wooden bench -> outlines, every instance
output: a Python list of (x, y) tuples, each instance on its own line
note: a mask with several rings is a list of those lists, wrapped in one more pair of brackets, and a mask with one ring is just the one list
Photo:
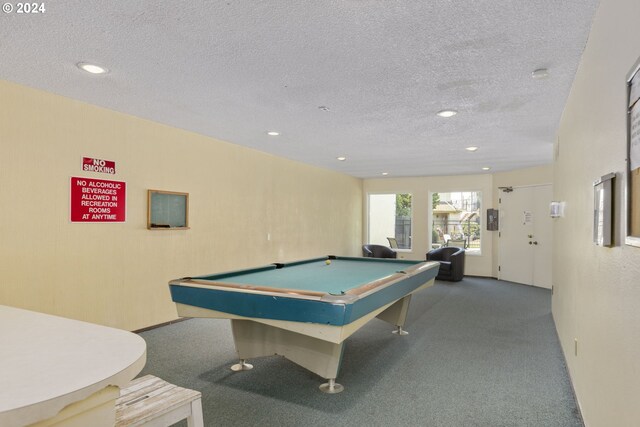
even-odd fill
[(151, 427), (166, 427), (186, 418), (189, 427), (204, 427), (200, 392), (176, 386), (151, 375), (146, 375), (131, 382), (121, 390), (120, 398), (116, 400), (116, 427), (144, 426)]

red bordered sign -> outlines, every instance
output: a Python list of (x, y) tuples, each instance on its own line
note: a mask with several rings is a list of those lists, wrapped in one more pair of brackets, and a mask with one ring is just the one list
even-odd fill
[(89, 172), (95, 172), (112, 174), (116, 173), (115, 165), (115, 161), (110, 161), (99, 159), (83, 157), (82, 164), (82, 170)]
[(76, 177), (71, 177), (71, 222), (124, 222), (126, 214), (125, 206), (126, 200), (126, 183), (124, 182)]

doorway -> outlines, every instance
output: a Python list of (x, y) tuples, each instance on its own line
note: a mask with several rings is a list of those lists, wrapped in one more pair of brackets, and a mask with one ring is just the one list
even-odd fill
[(498, 278), (502, 280), (551, 289), (552, 283), (551, 265), (552, 261), (552, 223), (549, 213), (549, 205), (552, 199), (552, 189), (551, 184), (523, 187), (511, 187), (503, 188), (499, 197), (500, 220), (499, 233), (499, 261)]

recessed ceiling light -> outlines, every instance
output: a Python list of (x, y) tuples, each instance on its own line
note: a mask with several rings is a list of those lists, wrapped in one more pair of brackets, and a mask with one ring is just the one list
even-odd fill
[(474, 152), (478, 150), (478, 147), (476, 146), (470, 146), (465, 148), (467, 151)]
[(482, 167), (483, 172), (484, 171), (487, 171), (491, 169), (490, 167)]
[(448, 118), (456, 115), (458, 112), (454, 110), (442, 110), (436, 113), (436, 114), (441, 117)]
[(382, 172), (383, 177), (384, 176), (386, 176), (390, 173), (386, 172)]
[(81, 69), (92, 74), (104, 74), (108, 72), (108, 69), (105, 68), (97, 65), (83, 62), (81, 62), (76, 65)]
[(531, 75), (533, 79), (539, 80), (540, 79), (544, 79), (548, 77), (549, 73), (548, 69), (544, 68), (540, 68), (542, 69), (537, 69), (533, 71)]
[(336, 160), (341, 161), (345, 161), (346, 159), (346, 157), (342, 156), (336, 158), (338, 159)]
[(319, 106), (318, 108), (323, 111), (327, 112), (331, 110), (326, 106)]
[(280, 134), (280, 132), (274, 131), (269, 131), (268, 130), (267, 135), (272, 136), (279, 136)]

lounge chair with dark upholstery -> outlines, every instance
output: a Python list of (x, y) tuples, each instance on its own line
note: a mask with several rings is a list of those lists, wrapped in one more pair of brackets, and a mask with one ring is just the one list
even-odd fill
[(372, 244), (368, 244), (362, 246), (363, 253), (363, 257), (386, 258), (397, 258), (397, 253), (390, 248), (385, 246)]
[(465, 249), (457, 247), (442, 247), (429, 251), (426, 255), (427, 261), (438, 261), (440, 264), (438, 275), (436, 276), (436, 280), (458, 281), (462, 280), (464, 275), (465, 259)]

